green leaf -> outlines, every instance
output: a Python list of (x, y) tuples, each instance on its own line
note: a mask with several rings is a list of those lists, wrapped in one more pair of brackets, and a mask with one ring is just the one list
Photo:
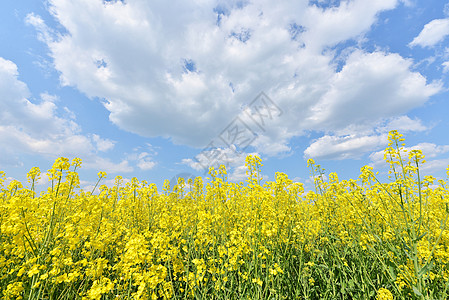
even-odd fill
[(382, 240), (378, 235), (374, 234), (373, 235), (378, 242), (382, 243)]
[(350, 279), (348, 282), (349, 288), (352, 289), (354, 288), (354, 283), (353, 279)]
[(409, 254), (409, 250), (411, 249), (406, 250), (408, 249), (403, 249), (405, 254), (406, 254), (407, 257), (411, 260), (413, 260), (412, 256)]
[(402, 241), (403, 247), (405, 250), (410, 251), (411, 250), (409, 246), (407, 245), (405, 241)]
[(434, 265), (432, 261), (431, 261), (425, 265), (419, 272), (418, 274), (418, 278), (420, 278), (428, 272), (434, 267)]
[(416, 296), (421, 297), (422, 295), (422, 293), (418, 290), (416, 286), (413, 286), (413, 290)]
[(421, 240), (426, 234), (427, 236), (427, 232), (424, 233), (415, 239), (415, 242), (417, 242)]
[(397, 257), (398, 255), (398, 250), (395, 246), (390, 243), (387, 243), (388, 249), (393, 252)]
[(389, 272), (393, 280), (396, 280), (396, 274), (395, 274), (393, 266), (390, 265), (389, 268)]

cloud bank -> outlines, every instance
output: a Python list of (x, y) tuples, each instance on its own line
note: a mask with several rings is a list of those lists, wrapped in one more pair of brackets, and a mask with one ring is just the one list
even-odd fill
[[(379, 50), (367, 51), (363, 46), (365, 34), (375, 25), (382, 12), (395, 9), (400, 1), (391, 0), (367, 1), (363, 0), (341, 1), (338, 6), (324, 8), (305, 0), (276, 3), (268, 1), (249, 2), (243, 1), (174, 1), (170, 8), (164, 2), (137, 0), (120, 1), (82, 0), (76, 1), (48, 0), (49, 10), (64, 31), (48, 27), (38, 15), (29, 14), (26, 21), (37, 29), (39, 38), (46, 43), (63, 85), (75, 87), (89, 97), (101, 101), (109, 112), (110, 121), (124, 130), (148, 137), (162, 136), (171, 139), (175, 143), (201, 148), (218, 135), (242, 111), (242, 107), (263, 91), (282, 109), (283, 114), (258, 133), (259, 137), (253, 145), (259, 154), (276, 155), (290, 151), (289, 142), (292, 137), (303, 135), (311, 131), (322, 132), (323, 136), (308, 147), (304, 155), (313, 157), (344, 158), (349, 155), (359, 155), (382, 145), (385, 136), (380, 127), (399, 118), (406, 118), (409, 111), (422, 105), (442, 88), (440, 84), (427, 81), (425, 77), (412, 69), (413, 61), (397, 54)], [(446, 34), (442, 24), (429, 23), (411, 45), (433, 45)], [(152, 168), (152, 163), (142, 161), (139, 167), (143, 169)], [(343, 44), (348, 42), (354, 45), (342, 51)], [(415, 120), (418, 132), (424, 126)], [(110, 144), (100, 143), (101, 147), (109, 148)]]

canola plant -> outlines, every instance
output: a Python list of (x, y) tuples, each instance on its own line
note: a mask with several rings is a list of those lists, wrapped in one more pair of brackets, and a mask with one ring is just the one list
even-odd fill
[(206, 184), (201, 177), (185, 182), (180, 178), (173, 192), (167, 180), (161, 192), (155, 185), (134, 178), (126, 185), (118, 175), (112, 188), (99, 184), (106, 174), (100, 171), (97, 193), (80, 190), (77, 170), (81, 165), (81, 159), (58, 158), (48, 173), (50, 187), (39, 195), (33, 189), (41, 174), (39, 168), (32, 168), (28, 174), (28, 184), (13, 181), (4, 187), (5, 174), (1, 172), (0, 187), (0, 294), (3, 299), (400, 299), (447, 299), (449, 280), (449, 231), (447, 227), (449, 194), (447, 182), (429, 176), (421, 177), (419, 169), (425, 161), (421, 151), (415, 150), (406, 153), (401, 135), (392, 130), (389, 136), (389, 145), (385, 152), (385, 159), (390, 165), (390, 182), (381, 184), (370, 166), (363, 167), (358, 179), (341, 180), (332, 172), (326, 181), (320, 166), (308, 160), (316, 191), (305, 193), (302, 184), (293, 182), (284, 173), (276, 173), (275, 180), (262, 184), (260, 175), (261, 161), (258, 156), (247, 156), (248, 177), (245, 183), (228, 182), (225, 166), (209, 170), (210, 181)]

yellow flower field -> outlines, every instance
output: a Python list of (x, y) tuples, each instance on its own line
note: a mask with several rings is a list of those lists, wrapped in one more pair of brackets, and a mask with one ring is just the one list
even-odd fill
[(161, 192), (155, 185), (135, 179), (124, 185), (118, 176), (114, 187), (100, 185), (105, 173), (99, 172), (98, 193), (79, 190), (78, 168), (82, 165), (79, 159), (58, 158), (49, 172), (50, 187), (39, 195), (34, 192), (34, 186), (40, 175), (40, 170), (34, 167), (28, 174), (28, 185), (15, 181), (4, 187), (5, 174), (2, 173), (0, 197), (0, 296), (6, 299), (404, 299), (446, 299), (448, 294), (449, 270), (449, 231), (447, 227), (449, 212), (449, 188), (444, 180), (436, 181), (432, 176), (420, 177), (419, 166), (425, 162), (421, 151), (414, 150), (404, 154), (401, 135), (394, 131), (389, 134), (390, 145), (385, 151), (385, 159), (390, 165), (391, 182), (383, 183), (378, 181), (371, 167), (363, 167), (358, 179), (340, 181), (336, 173), (328, 174), (328, 180), (324, 181), (322, 169), (310, 159), (309, 164), (317, 191), (305, 193), (302, 184), (292, 182), (284, 173), (276, 173), (276, 180), (262, 184), (260, 176), (261, 160), (255, 156), (247, 156), (248, 180), (240, 184), (228, 182), (225, 167), (210, 170), (210, 183), (205, 184), (200, 177), (185, 183), (180, 180), (172, 193), (167, 180)]

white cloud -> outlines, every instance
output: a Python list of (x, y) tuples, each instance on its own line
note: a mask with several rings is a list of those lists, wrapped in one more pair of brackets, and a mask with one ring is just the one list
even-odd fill
[[(448, 167), (449, 163), (449, 159), (441, 156), (449, 152), (449, 145), (437, 145), (433, 143), (420, 143), (410, 147), (403, 147), (407, 152), (401, 150), (401, 155), (407, 162), (409, 150), (421, 150), (425, 157), (426, 163), (420, 166), (420, 170), (424, 170), (427, 174), (431, 175), (443, 170)], [(387, 166), (387, 165), (384, 159), (384, 150), (370, 153), (370, 155), (371, 165), (375, 167), (383, 167)]]
[(322, 159), (356, 159), (361, 157), (365, 153), (371, 150), (379, 147), (387, 143), (387, 139), (386, 135), (360, 136), (348, 135), (350, 136), (332, 136), (326, 135), (314, 141), (304, 152), (306, 158)]
[(234, 182), (244, 181), (247, 177), (246, 172), (248, 170), (245, 164), (246, 155), (256, 155), (260, 157), (258, 153), (238, 153), (235, 146), (231, 144), (231, 147), (223, 148), (218, 147), (210, 150), (204, 150), (193, 159), (190, 158), (182, 160), (182, 163), (187, 165), (193, 169), (205, 173), (207, 173), (210, 167), (214, 167), (216, 170), (221, 165), (225, 165), (228, 173), (228, 180)]
[(40, 171), (43, 173), (41, 173), (39, 177), (40, 177), (36, 184), (39, 186), (47, 186), (50, 179), (49, 178), (48, 174), (46, 172), (42, 172), (43, 170)]
[(296, 183), (297, 182), (302, 183), (304, 180), (300, 177), (295, 177), (291, 180)]
[(110, 159), (102, 157), (96, 156), (87, 161), (83, 161), (83, 167), (100, 171), (104, 171), (109, 174), (110, 173), (119, 173), (117, 174), (132, 172), (134, 169), (130, 166), (128, 161), (127, 160), (123, 160), (119, 163), (115, 163), (110, 160)]
[(342, 129), (351, 124), (364, 125), (372, 124), (382, 119), (397, 116), (423, 104), (429, 97), (442, 89), (439, 83), (426, 84), (426, 79), (419, 73), (410, 71), (412, 62), (403, 58), (397, 54), (389, 54), (377, 52), (367, 54), (360, 51), (354, 51), (347, 60), (346, 64), (340, 72), (335, 74), (331, 81), (332, 86), (311, 109), (311, 113), (309, 118), (310, 128), (321, 128), (325, 130), (334, 129)]
[(384, 167), (388, 166), (387, 165), (386, 162), (384, 158), (384, 150), (380, 150), (382, 151), (377, 151), (370, 154), (369, 157), (371, 161), (369, 165), (375, 168)]
[[(176, 1), (171, 7), (142, 0), (117, 1), (106, 4), (102, 1), (83, 0), (77, 1), (49, 0), (50, 11), (66, 31), (58, 34), (37, 16), (30, 13), (26, 21), (36, 27), (41, 40), (47, 44), (62, 83), (75, 87), (92, 98), (106, 99), (104, 104), (110, 113), (109, 119), (122, 129), (148, 137), (161, 136), (171, 138), (173, 142), (201, 148), (218, 135), (241, 111), (242, 104), (247, 104), (263, 89), (285, 113), (257, 132), (259, 137), (253, 142), (257, 152), (270, 155), (289, 152), (289, 140), (310, 130), (319, 130), (339, 136), (353, 133), (351, 127), (373, 133), (375, 124), (387, 119), (402, 116), (412, 109), (420, 106), (441, 89), (441, 85), (427, 82), (421, 73), (411, 71), (412, 61), (397, 54), (377, 51), (370, 53), (355, 49), (341, 57), (343, 68), (338, 72), (332, 47), (351, 39), (361, 40), (376, 22), (381, 11), (394, 9), (400, 2), (393, 0), (368, 1), (363, 0), (341, 1), (339, 5), (324, 9), (305, 1), (288, 1), (281, 4), (268, 1), (252, 2), (196, 2)], [(355, 146), (354, 153), (360, 152), (358, 143), (346, 143), (344, 147)], [(357, 139), (363, 139), (364, 134), (357, 132)], [(370, 145), (377, 145), (369, 134)], [(248, 118), (249, 126), (254, 125)]]
[(136, 162), (137, 167), (142, 170), (144, 171), (152, 169), (157, 165), (157, 162), (155, 162), (153, 157), (158, 154), (157, 153), (154, 148), (151, 144), (147, 144), (147, 145), (146, 149), (151, 152), (149, 153), (145, 151), (141, 151), (141, 147), (138, 147), (132, 150), (135, 151), (127, 156), (127, 160)]
[(449, 34), (449, 19), (437, 19), (433, 20), (425, 25), (423, 29), (418, 36), (414, 38), (412, 42), (408, 45), (413, 46), (421, 45), (419, 46), (423, 47), (431, 47), (435, 45), (446, 38)]
[(204, 150), (195, 157), (195, 159), (187, 158), (189, 159), (183, 159), (181, 163), (185, 164), (198, 171), (202, 171), (207, 172), (211, 166), (217, 169), (220, 165), (224, 165), (227, 167), (238, 165), (244, 164), (246, 154), (241, 154), (236, 151), (236, 148), (233, 144), (231, 147), (223, 148), (218, 147), (211, 149)]
[(137, 166), (142, 170), (149, 170), (155, 167), (158, 164), (154, 161), (153, 161), (150, 154), (146, 152), (142, 152), (139, 156)]
[(291, 149), (288, 145), (288, 134), (286, 131), (286, 134), (282, 136), (285, 139), (275, 139), (270, 137), (266, 135), (262, 135), (257, 138), (252, 145), (260, 152), (267, 155), (272, 156), (283, 154), (291, 154)]
[(137, 165), (141, 170), (149, 170), (153, 168), (157, 164), (153, 161), (147, 160), (146, 159), (142, 159), (141, 161), (140, 159)]
[(444, 62), (442, 64), (443, 68), (443, 72), (445, 73), (449, 72), (449, 61)]
[(12, 177), (6, 177), (4, 182), (3, 183), (3, 187), (7, 187), (13, 180), (17, 180), (16, 178)]
[(346, 40), (358, 37), (369, 30), (376, 21), (377, 15), (382, 11), (392, 9), (397, 5), (398, 1), (392, 0), (383, 0), (381, 1), (373, 1), (368, 4), (366, 1), (341, 1), (339, 6), (324, 10), (316, 6), (309, 7), (304, 17), (306, 26), (309, 30), (305, 34), (306, 43), (320, 50), (324, 46), (332, 46)]
[(47, 26), (40, 16), (35, 15), (34, 13), (31, 13), (26, 16), (25, 21), (26, 23), (35, 27), (38, 31), (38, 39), (46, 43), (51, 43), (54, 38), (55, 34), (56, 33), (52, 31), (52, 29)]
[(444, 158), (442, 159), (437, 159), (428, 161), (420, 167), (420, 172), (421, 170), (424, 174), (422, 175), (431, 175), (435, 176), (436, 172), (440, 172), (444, 173), (444, 172), (449, 166), (449, 158)]
[(417, 132), (424, 131), (429, 129), (427, 126), (423, 125), (421, 120), (417, 119), (418, 118), (412, 119), (407, 116), (398, 116), (400, 117), (395, 117), (390, 119), (385, 125), (380, 125), (377, 129), (378, 132), (388, 132), (392, 130), (396, 130), (401, 133), (405, 133), (411, 131)]
[(40, 96), (41, 99), (47, 102), (51, 102), (54, 103), (58, 101), (59, 99), (59, 97), (55, 95), (52, 95), (46, 92), (45, 93), (41, 93)]
[(431, 143), (421, 143), (409, 148), (405, 148), (408, 150), (422, 150), (422, 151), (426, 158), (434, 158), (442, 154), (449, 152), (449, 145), (438, 145)]
[[(26, 84), (18, 79), (19, 73), (16, 65), (12, 62), (0, 57), (0, 156), (9, 158), (6, 160), (0, 159), (0, 166), (21, 164), (21, 154), (37, 154), (52, 160), (58, 156), (79, 157), (83, 158), (85, 165), (96, 168), (92, 162), (100, 159), (96, 156), (95, 151), (104, 151), (113, 147), (113, 142), (94, 134), (91, 138), (82, 134), (79, 125), (73, 121), (72, 113), (66, 109), (69, 118), (64, 118), (58, 115), (56, 103), (58, 97), (43, 92), (39, 101), (29, 101), (30, 93)], [(109, 170), (125, 170), (130, 168), (122, 163), (116, 165), (103, 159), (104, 166)]]
[(405, 5), (403, 6), (410, 7), (415, 7), (416, 5), (415, 1), (417, 0), (399, 0)]
[(98, 150), (104, 152), (112, 149), (114, 146), (116, 142), (108, 139), (104, 139), (99, 136), (100, 135), (94, 134), (92, 136), (92, 140), (94, 141)]

